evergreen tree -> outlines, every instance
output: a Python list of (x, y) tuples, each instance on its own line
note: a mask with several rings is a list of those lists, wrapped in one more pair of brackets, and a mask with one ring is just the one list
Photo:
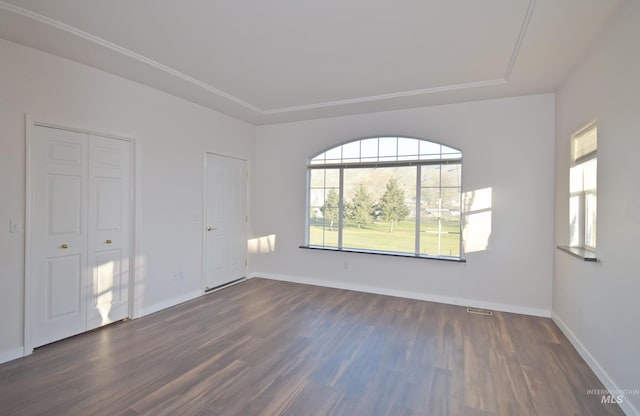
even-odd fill
[(325, 222), (328, 221), (330, 222), (330, 230), (334, 230), (334, 222), (338, 222), (339, 210), (339, 197), (338, 193), (335, 189), (331, 189), (327, 195), (323, 206), (321, 209)]
[(410, 212), (405, 202), (405, 194), (399, 183), (397, 178), (391, 177), (386, 185), (386, 189), (378, 205), (378, 209), (382, 218), (390, 223), (390, 232), (392, 232), (397, 223), (405, 218)]
[(360, 228), (373, 222), (373, 213), (374, 205), (373, 197), (369, 192), (363, 183), (360, 183), (356, 192), (351, 201), (346, 205), (346, 213), (347, 219), (356, 224)]

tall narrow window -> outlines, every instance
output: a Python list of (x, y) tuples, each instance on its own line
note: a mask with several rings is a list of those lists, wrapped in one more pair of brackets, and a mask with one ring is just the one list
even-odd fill
[(596, 247), (597, 189), (597, 126), (593, 124), (573, 135), (572, 140), (572, 162), (570, 170), (570, 246), (582, 248), (595, 251)]
[(460, 258), (461, 234), (460, 212), (461, 192), (461, 151), (440, 144), (418, 139), (399, 137), (376, 137), (353, 141), (330, 149), (308, 160), (308, 210), (307, 245), (312, 247), (427, 257)]

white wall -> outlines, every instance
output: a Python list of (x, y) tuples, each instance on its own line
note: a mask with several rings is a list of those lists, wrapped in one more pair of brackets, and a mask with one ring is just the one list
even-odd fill
[[(640, 56), (638, 44), (640, 37), (640, 1), (627, 1), (609, 26), (604, 36), (557, 94), (556, 113), (556, 244), (564, 245), (568, 243), (568, 208), (570, 135), (593, 120), (598, 120), (598, 186), (597, 263), (587, 263), (559, 251), (555, 252), (555, 269), (553, 310), (555, 319), (568, 334), (602, 379), (612, 388), (640, 389), (640, 274), (638, 264), (638, 237), (640, 233), (640, 162)], [(635, 405), (637, 415), (640, 408), (640, 396), (627, 396), (624, 406)]]
[[(541, 95), (458, 104), (256, 127), (256, 170), (259, 174), (254, 177), (253, 221), (256, 239), (275, 234), (275, 250), (269, 252), (268, 244), (262, 244), (262, 253), (251, 254), (252, 274), (380, 292), (550, 316), (551, 306), (553, 239), (553, 186), (554, 94)], [(463, 150), (463, 191), (493, 188), (492, 230), (487, 250), (467, 254), (467, 264), (441, 261), (302, 249), (297, 247), (305, 242), (306, 158), (320, 151), (349, 140), (379, 135), (402, 135), (436, 141)]]
[[(24, 230), (25, 192), (25, 113), (32, 115), (35, 120), (130, 137), (136, 139), (137, 165), (137, 262), (136, 305), (138, 313), (145, 313), (195, 295), (201, 290), (201, 259), (203, 187), (203, 160), (205, 152), (214, 152), (252, 160), (254, 148), (254, 126), (161, 92), (85, 66), (11, 43), (0, 40), (0, 201), (0, 333), (0, 363), (22, 352), (23, 331), (24, 233), (9, 234), (9, 219), (19, 220)], [(184, 280), (172, 281), (172, 273), (183, 270)]]

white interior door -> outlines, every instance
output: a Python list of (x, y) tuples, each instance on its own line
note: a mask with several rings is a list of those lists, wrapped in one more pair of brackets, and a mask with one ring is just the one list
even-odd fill
[(212, 289), (246, 276), (247, 242), (246, 236), (247, 218), (247, 166), (246, 161), (234, 158), (211, 154), (207, 154), (206, 173), (206, 225), (205, 270), (205, 290)]
[(31, 285), (31, 329), (33, 346), (43, 345), (82, 332), (86, 329), (87, 265), (87, 144), (87, 135), (69, 131), (35, 126), (32, 130), (31, 155), (31, 201), (32, 207), (30, 267), (33, 278)]
[(130, 142), (61, 129), (39, 126), (33, 126), (30, 144), (31, 220), (30, 243), (30, 321), (31, 347), (37, 347), (127, 317), (129, 313), (129, 275), (131, 196), (130, 167)]
[(89, 139), (89, 172), (88, 259), (90, 271), (88, 309), (88, 330), (93, 328), (126, 318), (129, 313), (129, 273), (131, 190), (130, 177), (130, 142), (91, 135)]

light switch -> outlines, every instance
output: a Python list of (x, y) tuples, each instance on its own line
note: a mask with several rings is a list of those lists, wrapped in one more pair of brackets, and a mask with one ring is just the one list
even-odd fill
[(10, 222), (10, 233), (18, 233), (22, 230), (20, 230), (20, 225), (18, 221), (11, 219)]

